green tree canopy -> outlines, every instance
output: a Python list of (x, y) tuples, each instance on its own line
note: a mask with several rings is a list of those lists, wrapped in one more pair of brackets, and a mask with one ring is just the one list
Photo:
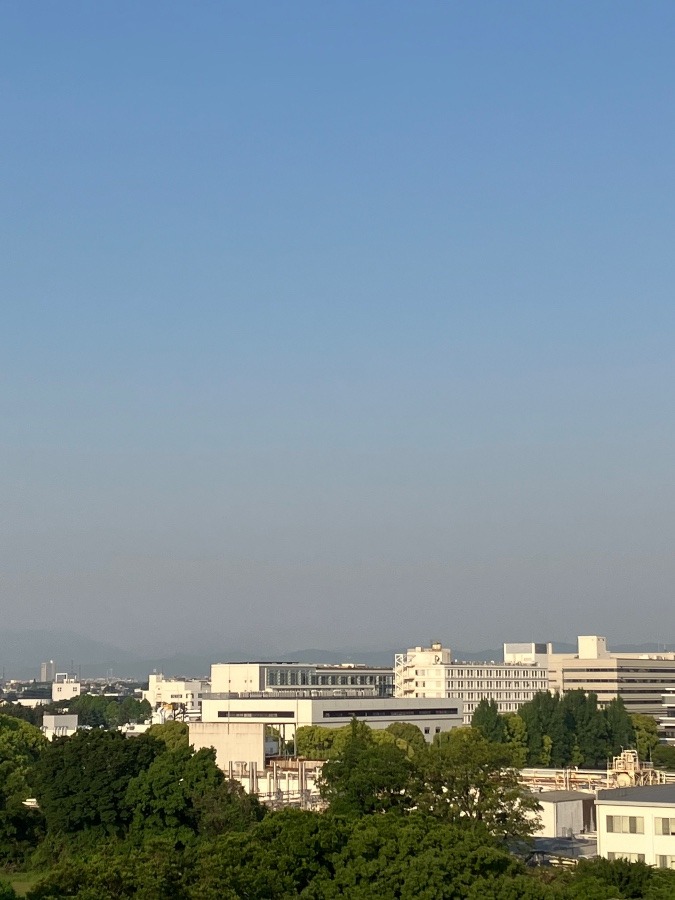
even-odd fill
[(320, 785), (321, 795), (328, 801), (332, 812), (354, 816), (394, 809), (405, 809), (410, 803), (409, 790), (413, 772), (413, 767), (405, 752), (395, 744), (385, 743), (376, 743), (368, 727), (354, 719), (348, 727), (342, 749), (324, 764)]
[(129, 739), (117, 732), (94, 730), (78, 731), (73, 737), (57, 738), (43, 751), (33, 770), (36, 795), (50, 832), (74, 833), (93, 829), (109, 835), (118, 835), (122, 833), (129, 817), (124, 800), (129, 782), (150, 765), (164, 748), (160, 742), (146, 735)]
[(458, 825), (479, 825), (495, 836), (528, 836), (534, 829), (531, 814), (539, 809), (536, 799), (521, 789), (514, 766), (512, 752), (507, 745), (491, 743), (478, 730), (471, 728), (457, 728), (436, 736), (433, 745), (422, 760), (422, 785), (416, 800), (419, 809), (430, 815)]
[(487, 740), (494, 742), (500, 743), (504, 741), (506, 737), (506, 731), (504, 719), (500, 714), (495, 700), (483, 698), (478, 704), (473, 714), (471, 723), (472, 727), (477, 728)]

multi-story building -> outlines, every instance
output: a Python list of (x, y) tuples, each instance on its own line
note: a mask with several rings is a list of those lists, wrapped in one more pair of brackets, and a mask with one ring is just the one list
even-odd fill
[[(501, 663), (497, 662), (467, 662), (453, 661), (450, 649), (444, 647), (439, 643), (433, 643), (430, 648), (418, 647), (409, 649), (406, 654), (397, 654), (395, 658), (394, 676), (395, 696), (402, 698), (410, 697), (437, 698), (456, 697), (462, 699), (464, 710), (464, 724), (470, 724), (473, 713), (482, 699), (495, 700), (500, 713), (514, 712), (537, 693), (548, 689), (548, 674), (546, 668), (534, 661)], [(540, 645), (522, 645), (536, 647)]]
[(56, 674), (56, 666), (54, 660), (50, 660), (41, 663), (40, 670), (40, 682), (46, 683), (47, 682), (53, 682)]
[(659, 718), (659, 724), (660, 738), (662, 742), (671, 746), (675, 746), (675, 687), (665, 692), (662, 696), (662, 709)]
[(578, 637), (578, 653), (551, 653), (548, 658), (549, 688), (562, 694), (577, 689), (597, 693), (599, 705), (603, 705), (620, 696), (629, 713), (639, 713), (659, 717), (663, 711), (663, 695), (670, 685), (675, 689), (675, 652), (654, 653), (610, 652), (607, 648), (606, 638), (593, 635)]
[(367, 696), (391, 697), (393, 693), (393, 672), (391, 668), (348, 663), (342, 664), (309, 664), (294, 662), (249, 662), (245, 663), (218, 663), (211, 666), (211, 690), (215, 693), (231, 693), (305, 691), (310, 696), (353, 694), (358, 693)]
[[(246, 694), (212, 693), (204, 697), (202, 707), (202, 720), (190, 729), (191, 742), (193, 735), (201, 735), (200, 741), (219, 740), (218, 736), (241, 732), (242, 726), (269, 726), (279, 733), (284, 742), (292, 741), (297, 727), (317, 725), (332, 728), (347, 726), (354, 717), (375, 729), (386, 729), (388, 725), (400, 721), (418, 726), (429, 743), (435, 735), (461, 725), (463, 720), (461, 699), (453, 698), (430, 700), (417, 698), (400, 699), (365, 696), (361, 693), (349, 696), (309, 696), (303, 691), (285, 691), (277, 694), (263, 692)], [(220, 746), (203, 742), (200, 746)]]
[(79, 697), (81, 692), (81, 685), (78, 680), (69, 676), (68, 673), (56, 673), (51, 687), (52, 701), (55, 702), (65, 700), (70, 700)]
[(154, 673), (149, 676), (148, 690), (142, 692), (142, 699), (147, 700), (150, 704), (154, 713), (158, 713), (160, 718), (169, 717), (173, 718), (177, 714), (182, 718), (198, 719), (201, 713), (202, 698), (210, 689), (210, 683), (204, 680), (196, 679), (179, 679), (165, 678), (162, 673)]

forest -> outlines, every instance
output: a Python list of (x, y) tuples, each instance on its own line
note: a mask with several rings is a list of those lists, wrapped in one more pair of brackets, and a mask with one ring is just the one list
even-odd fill
[[(525, 748), (486, 734), (487, 722), (437, 735), (430, 745), (415, 726), (400, 724), (378, 732), (357, 721), (328, 735), (310, 729), (297, 732), (298, 749), (313, 751), (320, 742), (324, 759), (320, 810), (269, 810), (223, 775), (211, 750), (194, 751), (188, 744), (187, 727), (178, 721), (159, 725), (132, 740), (109, 728), (82, 729), (71, 737), (47, 742), (38, 727), (12, 716), (0, 715), (0, 865), (0, 900), (26, 895), (31, 900), (116, 900), (129, 897), (138, 900), (328, 900), (332, 898), (426, 900), (609, 900), (616, 897), (661, 900), (675, 896), (675, 872), (622, 861), (590, 860), (570, 869), (533, 865), (532, 838), (538, 801), (519, 786), (517, 772)], [(570, 752), (585, 752), (586, 741), (579, 735)], [(551, 759), (557, 738), (544, 731), (538, 741), (551, 736)], [(36, 798), (36, 809), (23, 804), (27, 797)]]

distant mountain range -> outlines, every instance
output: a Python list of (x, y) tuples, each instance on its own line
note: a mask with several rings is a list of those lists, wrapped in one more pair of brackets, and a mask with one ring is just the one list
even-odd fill
[[(167, 675), (209, 676), (212, 662), (225, 661), (240, 662), (249, 660), (264, 661), (320, 663), (334, 663), (349, 662), (380, 666), (393, 666), (394, 654), (404, 649), (362, 651), (351, 648), (322, 649), (309, 648), (277, 653), (261, 652), (259, 648), (237, 649), (224, 647), (217, 652), (181, 653), (159, 657), (145, 656), (65, 630), (7, 630), (0, 633), (0, 669), (6, 677), (24, 679), (39, 678), (41, 662), (53, 659), (57, 665), (57, 671), (81, 672), (82, 677), (103, 677), (110, 675), (146, 680), (150, 672), (160, 671)], [(464, 661), (501, 661), (503, 656), (502, 648), (472, 651), (453, 648), (453, 658)], [(614, 652), (656, 652), (664, 646), (655, 643), (612, 645)], [(554, 643), (556, 652), (576, 652), (576, 644)]]

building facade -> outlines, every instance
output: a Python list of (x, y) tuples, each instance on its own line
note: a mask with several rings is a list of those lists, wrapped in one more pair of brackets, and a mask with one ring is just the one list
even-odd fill
[(142, 692), (142, 699), (147, 700), (151, 705), (153, 712), (160, 721), (166, 718), (172, 718), (177, 715), (182, 718), (195, 719), (201, 715), (202, 698), (210, 689), (210, 682), (198, 679), (179, 679), (165, 678), (162, 673), (154, 673), (149, 676), (148, 690)]
[(419, 698), (396, 699), (392, 698), (365, 697), (361, 694), (345, 697), (308, 697), (302, 692), (286, 691), (276, 695), (266, 692), (253, 693), (246, 695), (226, 693), (213, 693), (204, 697), (202, 705), (202, 722), (223, 724), (240, 723), (268, 725), (278, 729), (285, 741), (292, 740), (297, 727), (316, 725), (338, 728), (348, 724), (354, 717), (375, 729), (384, 729), (394, 722), (406, 722), (418, 726), (428, 741), (432, 741), (435, 735), (461, 725), (463, 720), (461, 699), (453, 698), (430, 700)]
[(55, 702), (65, 700), (70, 700), (80, 696), (81, 690), (81, 683), (76, 679), (71, 677), (66, 673), (56, 673), (51, 688), (52, 701)]
[(613, 653), (608, 650), (606, 638), (597, 636), (579, 636), (578, 641), (578, 650), (576, 654), (554, 653), (549, 655), (548, 668), (550, 689), (561, 694), (577, 689), (596, 693), (601, 706), (619, 697), (623, 700), (628, 712), (650, 715), (659, 718), (663, 712), (663, 695), (671, 685), (675, 689), (675, 653)]
[(598, 855), (611, 860), (622, 858), (634, 862), (641, 861), (653, 866), (664, 868), (675, 868), (675, 784), (661, 784), (599, 791), (596, 798), (597, 822), (597, 843)]
[(308, 696), (349, 694), (360, 693), (368, 696), (391, 697), (393, 693), (393, 673), (391, 668), (348, 663), (342, 664), (309, 664), (294, 662), (249, 662), (245, 663), (218, 663), (211, 666), (211, 688), (214, 693), (282, 692), (303, 690), (308, 692)]
[(453, 661), (450, 649), (444, 647), (439, 643), (433, 643), (429, 648), (419, 647), (409, 649), (405, 654), (397, 654), (395, 658), (394, 675), (394, 690), (396, 698), (440, 698), (455, 697), (463, 700), (463, 724), (470, 724), (474, 711), (482, 699), (495, 700), (500, 713), (515, 712), (524, 703), (532, 699), (536, 693), (548, 690), (548, 676), (547, 669), (536, 663), (465, 662)]

